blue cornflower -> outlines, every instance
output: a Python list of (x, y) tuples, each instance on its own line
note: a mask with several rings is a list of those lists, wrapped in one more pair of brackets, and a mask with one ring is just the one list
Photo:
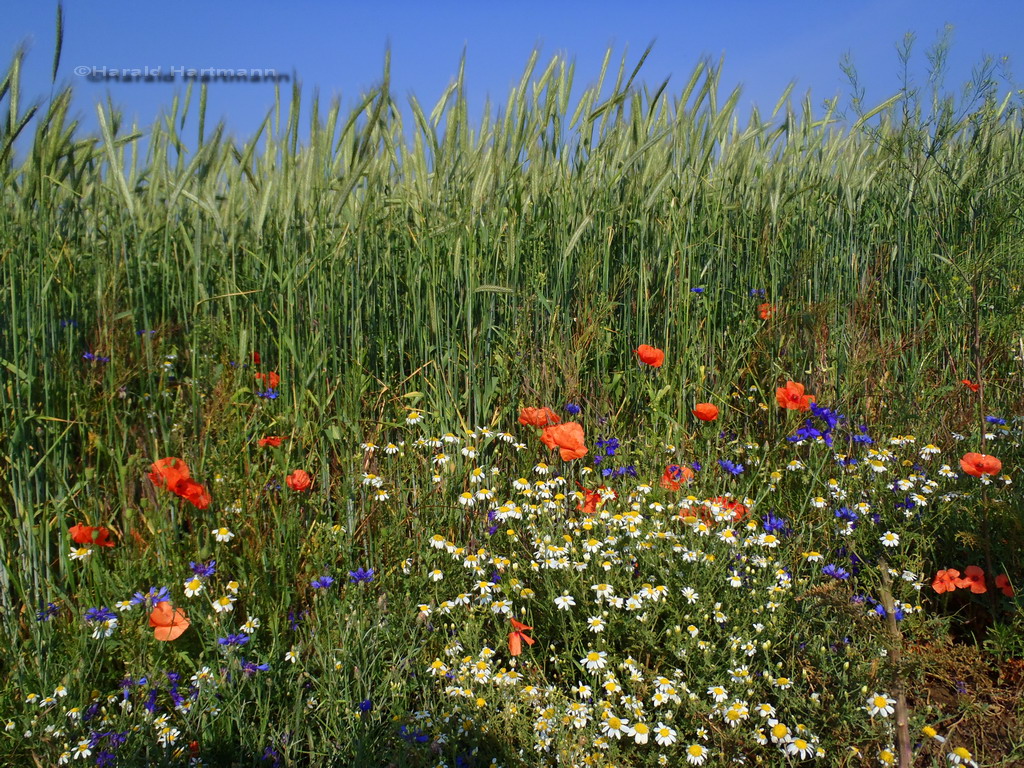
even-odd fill
[(567, 403), (565, 406), (565, 410), (571, 415), (576, 416), (581, 412), (581, 407), (574, 403)]
[(819, 406), (816, 402), (811, 402), (810, 408), (814, 415), (827, 424), (827, 431), (835, 430), (835, 428), (844, 417), (836, 411), (823, 406)]
[(147, 595), (137, 591), (129, 602), (134, 606), (145, 604), (149, 607), (155, 606), (158, 603), (170, 600), (170, 594), (167, 587), (151, 587)]
[(249, 635), (242, 633), (238, 633), (236, 634), (229, 634), (225, 637), (216, 639), (219, 645), (227, 647), (245, 646), (251, 639)]
[(190, 561), (189, 565), (194, 574), (198, 577), (203, 578), (208, 578), (213, 576), (216, 571), (216, 561), (211, 559), (208, 563), (196, 562)]
[(993, 415), (986, 416), (986, 422), (997, 425), (1006, 425), (1007, 422), (1006, 419), (998, 417)]
[[(885, 617), (887, 613), (884, 607), (881, 603), (877, 603), (873, 600), (870, 600), (874, 605), (873, 611), (881, 617)], [(904, 613), (902, 609), (897, 607), (894, 611), (895, 620), (899, 621), (904, 618)]]
[(44, 621), (48, 621), (58, 615), (59, 609), (57, 605), (52, 602), (48, 602), (46, 606), (37, 612), (37, 621), (43, 622)]
[(765, 289), (761, 288), (751, 288), (749, 291), (749, 295), (752, 297), (765, 297), (766, 293)]
[(315, 589), (327, 589), (335, 583), (335, 579), (328, 575), (324, 575), (311, 582), (311, 587)]
[(822, 569), (822, 574), (840, 580), (844, 580), (849, 579), (850, 575), (845, 569), (834, 564), (827, 564)]
[(859, 428), (860, 434), (853, 435), (852, 440), (855, 442), (865, 444), (873, 444), (875, 441), (867, 434), (868, 429), (867, 425), (860, 425)]
[(268, 389), (264, 391), (256, 393), (258, 397), (271, 400), (279, 398), (279, 393), (273, 389)]
[(792, 436), (787, 437), (788, 442), (799, 442), (821, 438), (830, 442), (831, 438), (829, 434), (814, 427), (812, 420), (808, 419), (803, 427), (799, 428)]
[(372, 711), (374, 705), (371, 699), (367, 698), (362, 701), (358, 704), (358, 709), (363, 713), (367, 713)]
[(698, 472), (702, 470), (702, 466), (699, 462), (693, 461), (690, 466), (696, 472)]
[(413, 741), (419, 743), (425, 743), (430, 740), (429, 735), (418, 729), (411, 730), (405, 725), (401, 725), (399, 731), (400, 737), (407, 741)]
[(69, 327), (78, 328), (78, 322), (73, 319), (62, 319), (59, 324), (61, 328), (65, 328)]
[(268, 663), (261, 664), (257, 664), (254, 662), (246, 661), (243, 656), (240, 660), (241, 667), (246, 676), (251, 676), (255, 675), (257, 671), (268, 671), (270, 667)]
[(271, 746), (266, 747), (262, 756), (262, 761), (271, 763), (272, 768), (277, 768), (281, 765), (280, 753)]
[(116, 732), (118, 731), (113, 731), (107, 734), (109, 747), (116, 749), (126, 743), (128, 735), (128, 731)]
[(765, 532), (772, 534), (781, 534), (788, 533), (788, 524), (786, 520), (770, 512), (762, 518), (762, 525)]
[(90, 622), (102, 623), (116, 618), (116, 614), (111, 610), (104, 606), (105, 607), (91, 608), (86, 611), (84, 617), (85, 621)]
[(349, 581), (354, 584), (365, 583), (371, 583), (374, 579), (374, 569), (365, 569), (361, 567), (354, 571), (349, 571)]
[(95, 765), (99, 768), (104, 768), (115, 765), (116, 756), (113, 752), (106, 750), (102, 750), (96, 753)]
[(86, 352), (82, 354), (82, 358), (88, 361), (92, 361), (101, 362), (105, 363), (110, 361), (110, 357), (99, 356), (94, 353), (90, 352)]
[(689, 290), (693, 293), (698, 294), (703, 294), (705, 290), (703, 287), (693, 287)]
[(725, 459), (721, 459), (717, 462), (724, 470), (735, 476), (737, 476), (743, 473), (745, 468), (742, 464), (735, 463)]
[(840, 519), (849, 522), (857, 521), (860, 515), (855, 511), (845, 506), (844, 506), (835, 511), (835, 516)]

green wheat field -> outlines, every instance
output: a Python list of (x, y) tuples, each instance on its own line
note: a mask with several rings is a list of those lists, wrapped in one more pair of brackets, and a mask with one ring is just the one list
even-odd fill
[(821, 104), (783, 92), (772, 112), (738, 112), (739, 90), (720, 80), (721, 64), (701, 61), (686, 78), (652, 88), (638, 60), (606, 57), (599, 81), (579, 84), (567, 59), (530, 60), (509, 97), (470, 120), (461, 70), (436, 104), (393, 94), (387, 70), (349, 112), (285, 89), (257, 134), (239, 139), (206, 119), (206, 88), (183, 90), (150, 125), (128, 125), (112, 103), (95, 104), (96, 133), (75, 123), (69, 87), (37, 100), (19, 88), (27, 61), (19, 51), (0, 81), (0, 502), (0, 763), (13, 766), (870, 766), (1024, 766), (1023, 456), (1024, 400), (1024, 102), (983, 65), (964, 89), (947, 91), (938, 77), (870, 106), (856, 95)]

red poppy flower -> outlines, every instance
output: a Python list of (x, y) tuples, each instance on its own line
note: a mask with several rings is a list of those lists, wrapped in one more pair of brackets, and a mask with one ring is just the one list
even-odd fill
[(965, 472), (970, 475), (979, 478), (985, 475), (997, 475), (1001, 470), (1002, 466), (1000, 460), (993, 456), (976, 453), (967, 453), (960, 461), (960, 465)]
[(151, 471), (147, 474), (151, 481), (158, 487), (165, 488), (175, 493), (180, 483), (190, 477), (190, 472), (186, 463), (179, 458), (173, 457), (159, 459), (151, 465)]
[(957, 569), (947, 569), (945, 570), (939, 570), (932, 582), (932, 586), (935, 591), (940, 594), (954, 591), (958, 585), (960, 573)]
[(541, 441), (551, 450), (558, 448), (563, 462), (581, 458), (587, 454), (588, 450), (584, 444), (584, 434), (582, 426), (575, 422), (568, 422), (563, 424), (547, 427), (542, 430)]
[(172, 609), (170, 602), (163, 601), (156, 604), (149, 617), (149, 625), (154, 628), (155, 639), (162, 641), (172, 641), (178, 638), (191, 624), (183, 612), (177, 609)]
[(660, 482), (661, 487), (671, 491), (679, 490), (683, 482), (689, 483), (693, 480), (695, 475), (692, 469), (688, 466), (675, 464), (671, 464), (666, 467)]
[(768, 320), (778, 310), (775, 306), (769, 303), (763, 303), (758, 306), (758, 313), (761, 320)]
[(211, 496), (205, 487), (201, 484), (189, 478), (182, 481), (175, 490), (176, 494), (190, 503), (198, 509), (203, 510), (207, 508), (211, 502)]
[(809, 411), (811, 402), (815, 400), (815, 396), (805, 394), (805, 390), (804, 385), (788, 380), (785, 386), (776, 390), (777, 402), (783, 408), (801, 411)]
[(521, 409), (518, 420), (520, 424), (542, 428), (559, 424), (561, 418), (550, 409), (546, 407), (535, 408), (531, 407)]
[(211, 502), (211, 498), (205, 487), (191, 478), (187, 465), (180, 459), (173, 457), (169, 457), (158, 460), (151, 465), (151, 471), (148, 476), (157, 487), (162, 487), (192, 503), (198, 509), (206, 509)]
[(257, 366), (261, 364), (261, 357), (259, 351), (254, 351), (252, 354), (252, 358), (253, 364)]
[(596, 513), (597, 506), (602, 502), (603, 498), (599, 489), (591, 491), (581, 485), (580, 487), (584, 495), (584, 502), (577, 507), (584, 514), (591, 515)]
[(286, 436), (269, 436), (260, 439), (257, 444), (261, 447), (269, 446), (275, 448), (280, 447), (281, 443), (289, 438)]
[(639, 346), (635, 351), (641, 363), (647, 364), (652, 367), (662, 367), (665, 355), (663, 350), (645, 344)]
[(960, 382), (973, 392), (977, 393), (980, 389), (980, 384), (973, 383), (970, 379), (964, 379)]
[(694, 408), (692, 412), (699, 420), (706, 421), (713, 421), (717, 419), (719, 414), (719, 410), (718, 407), (710, 403), (699, 403)]
[(280, 382), (280, 376), (275, 372), (271, 372), (267, 373), (256, 373), (255, 377), (258, 381), (262, 381), (268, 389), (276, 389)]
[(963, 577), (957, 580), (956, 586), (962, 588), (969, 588), (973, 594), (982, 594), (988, 591), (985, 582), (984, 572), (979, 566), (972, 565), (966, 568)]
[(98, 546), (110, 547), (115, 546), (113, 542), (109, 540), (109, 530), (101, 526), (86, 526), (81, 524), (77, 524), (69, 528), (69, 532), (74, 542), (83, 545), (94, 544)]
[(287, 476), (286, 481), (287, 487), (296, 492), (303, 492), (308, 490), (312, 484), (312, 480), (309, 474), (303, 470), (296, 470)]
[(514, 656), (520, 655), (522, 651), (522, 642), (524, 641), (531, 646), (537, 641), (524, 633), (534, 628), (511, 618), (510, 619), (513, 627), (513, 631), (509, 633), (508, 645), (510, 654)]
[(995, 580), (995, 585), (1002, 593), (1005, 597), (1013, 597), (1015, 593), (1007, 575), (1005, 574), (999, 574)]

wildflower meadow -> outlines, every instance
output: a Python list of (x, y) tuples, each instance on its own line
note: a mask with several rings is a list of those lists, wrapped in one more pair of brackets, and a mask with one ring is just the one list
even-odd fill
[(392, 93), (386, 60), (379, 81), (349, 112), (285, 91), (257, 134), (240, 140), (206, 119), (206, 87), (185, 89), (151, 125), (128, 124), (112, 103), (96, 105), (96, 136), (76, 124), (67, 87), (34, 104), (18, 88), (23, 67), (42, 65), (18, 53), (0, 81), (0, 511), (0, 763), (15, 766), (912, 766), (1024, 766), (1023, 500), (1024, 356), (1024, 105), (982, 66), (962, 92), (907, 84), (873, 107), (855, 98), (818, 107), (784, 92), (771, 114), (742, 114), (713, 61), (659, 89), (640, 84), (641, 60), (606, 57), (599, 82), (576, 85), (569, 61), (532, 59), (506, 100), (470, 121), (461, 74), (434, 105)]

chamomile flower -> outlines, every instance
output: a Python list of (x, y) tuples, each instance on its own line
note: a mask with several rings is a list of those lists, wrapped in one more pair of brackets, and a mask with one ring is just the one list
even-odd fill
[(603, 651), (595, 651), (591, 650), (584, 658), (580, 659), (580, 664), (586, 667), (587, 671), (598, 671), (604, 668), (607, 664), (607, 652)]
[(236, 602), (237, 598), (231, 595), (225, 595), (213, 601), (212, 605), (216, 613), (225, 613), (233, 610), (233, 604)]
[(787, 754), (794, 757), (798, 757), (802, 760), (812, 756), (816, 753), (816, 746), (810, 741), (801, 737), (794, 737), (785, 745), (785, 750)]
[(631, 731), (635, 744), (644, 744), (648, 743), (648, 739), (651, 732), (650, 726), (644, 722), (638, 721), (633, 724)]
[(559, 610), (568, 611), (577, 604), (576, 603), (573, 597), (567, 594), (564, 594), (554, 599), (554, 603)]
[(676, 742), (677, 732), (673, 729), (660, 721), (655, 728), (655, 740), (658, 745), (663, 746), (671, 746)]
[(720, 686), (710, 686), (707, 690), (708, 695), (711, 696), (715, 703), (720, 703), (725, 701), (728, 697), (728, 691), (724, 688)]
[(601, 727), (602, 733), (609, 737), (619, 739), (625, 733), (629, 733), (628, 724), (630, 720), (613, 715), (609, 715), (604, 720)]
[(956, 747), (947, 755), (947, 759), (951, 765), (966, 765), (972, 768), (977, 768), (977, 764), (974, 760), (970, 751), (963, 747)]
[(878, 715), (882, 717), (887, 717), (893, 713), (896, 701), (885, 694), (881, 694), (876, 692), (867, 698), (865, 708), (870, 716)]
[(686, 759), (689, 764), (697, 766), (703, 765), (706, 761), (709, 754), (709, 750), (701, 744), (693, 743), (686, 748)]

